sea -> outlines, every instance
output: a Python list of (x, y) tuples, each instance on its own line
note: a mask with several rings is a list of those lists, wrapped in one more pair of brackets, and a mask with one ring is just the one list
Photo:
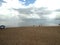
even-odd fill
[(60, 22), (60, 20), (58, 19), (22, 19), (22, 21), (20, 20), (14, 20), (10, 21), (12, 20), (8, 21), (0, 21), (0, 25), (5, 25), (7, 27), (16, 27), (29, 26), (33, 26), (33, 25), (37, 26), (41, 25), (39, 26), (59, 26)]

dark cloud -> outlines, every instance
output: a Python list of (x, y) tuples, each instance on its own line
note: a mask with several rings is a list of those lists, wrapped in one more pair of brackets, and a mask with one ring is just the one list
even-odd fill
[(3, 0), (0, 0), (0, 5), (1, 7), (2, 3), (7, 3)]
[[(32, 19), (34, 19), (33, 16), (34, 18), (35, 14), (41, 18), (38, 19), (48, 19), (44, 16), (47, 15), (52, 14), (52, 11), (48, 10), (47, 7), (43, 7), (39, 8), (26, 8), (14, 9), (13, 10), (17, 11), (21, 14), (17, 16), (19, 16), (19, 18), (24, 19), (29, 19), (26, 17), (30, 17), (28, 16), (32, 17)], [(23, 14), (23, 15), (22, 16), (22, 14)], [(24, 15), (26, 16), (23, 16)]]
[[(46, 7), (42, 7), (40, 8), (33, 8), (35, 9), (31, 8), (26, 8), (14, 9), (15, 10), (19, 12), (21, 14), (33, 14), (34, 13), (38, 15), (48, 15), (52, 13), (49, 9), (48, 11)], [(33, 11), (32, 12), (32, 10), (33, 10)]]
[(49, 8), (46, 7), (40, 7), (39, 9), (38, 7), (36, 11), (41, 10), (45, 10)]
[[(51, 23), (55, 23), (55, 20), (50, 20), (52, 21), (47, 20), (46, 17), (43, 16), (47, 15), (52, 14), (52, 11), (51, 11), (46, 8), (42, 7), (40, 8), (27, 8), (23, 9), (25, 8), (17, 9), (12, 9), (16, 11), (17, 11), (21, 14), (26, 14), (30, 15), (31, 13), (33, 16), (34, 13), (40, 16), (42, 18), (38, 19), (30, 18), (31, 19), (22, 17), (21, 16), (20, 14), (19, 16), (23, 22), (21, 24), (19, 21), (18, 25), (21, 26), (27, 26), (38, 25), (42, 25)], [(32, 12), (32, 10), (33, 10), (33, 11)]]
[(48, 15), (52, 13), (51, 11), (47, 10), (40, 10), (39, 12), (35, 12), (39, 15)]
[(34, 12), (30, 11), (33, 9), (27, 8), (28, 9), (21, 8), (19, 9), (13, 9), (15, 10), (22, 14), (32, 14)]
[(49, 8), (45, 7), (40, 7), (42, 8), (37, 8), (39, 9), (35, 10), (38, 15), (48, 15), (52, 13), (53, 12), (47, 9)]
[[(16, 25), (20, 26), (26, 26), (31, 25), (35, 25), (46, 24), (43, 22), (47, 22), (46, 17), (45, 19), (44, 15), (52, 14), (51, 13), (48, 9), (47, 11), (47, 8), (46, 8), (40, 7), (42, 8), (26, 8), (14, 9), (13, 10), (17, 11), (21, 14), (18, 15), (19, 19), (19, 20), (15, 17), (10, 17), (12, 18), (7, 17), (4, 19), (5, 18), (0, 18), (0, 20), (6, 22), (7, 24), (11, 23), (9, 24), (12, 25), (16, 26)], [(42, 19), (38, 19), (30, 18), (30, 19), (26, 17), (26, 16), (30, 16), (30, 14), (34, 15), (34, 13), (40, 16), (41, 18)], [(21, 15), (22, 14), (26, 15), (25, 17)], [(22, 20), (24, 22), (20, 23), (22, 22), (18, 22)], [(13, 24), (17, 24), (15, 25)], [(32, 12), (32, 10), (33, 10), (33, 11)], [(1, 16), (0, 15), (0, 17), (1, 17)], [(3, 17), (3, 16), (2, 15), (2, 17)], [(45, 20), (42, 20), (43, 19)]]
[(59, 12), (60, 12), (60, 9), (57, 9), (54, 11)]

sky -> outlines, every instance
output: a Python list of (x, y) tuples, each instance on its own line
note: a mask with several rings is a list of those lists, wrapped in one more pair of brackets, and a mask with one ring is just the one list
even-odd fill
[[(23, 25), (24, 26), (25, 25), (26, 26), (26, 25), (33, 25), (34, 24), (34, 25), (37, 24), (37, 22), (38, 22), (39, 25), (41, 22), (44, 22), (45, 20), (46, 24), (49, 24), (50, 25), (50, 23), (49, 22), (51, 22), (51, 24), (57, 24), (57, 23), (60, 23), (60, 21), (57, 21), (57, 23), (55, 23), (55, 21), (54, 21), (54, 23), (53, 22), (51, 22), (52, 20), (60, 19), (60, 0), (0, 0), (0, 26), (2, 23), (3, 25), (7, 25), (7, 26), (20, 26), (21, 25), (22, 26)], [(45, 19), (42, 21), (40, 19)], [(38, 19), (38, 21), (36, 21)], [(45, 23), (43, 23), (44, 25)], [(40, 23), (39, 20), (40, 20)], [(34, 20), (36, 20), (34, 21)], [(28, 20), (29, 20), (29, 21)], [(32, 21), (31, 21), (32, 20)], [(35, 23), (34, 22), (35, 22)], [(48, 23), (47, 23), (48, 22)]]

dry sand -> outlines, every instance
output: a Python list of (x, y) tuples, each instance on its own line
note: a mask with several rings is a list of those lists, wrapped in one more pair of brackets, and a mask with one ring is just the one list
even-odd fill
[(23, 27), (9, 28), (1, 30), (0, 31), (0, 45), (60, 45), (60, 27), (58, 26), (54, 26), (56, 27)]

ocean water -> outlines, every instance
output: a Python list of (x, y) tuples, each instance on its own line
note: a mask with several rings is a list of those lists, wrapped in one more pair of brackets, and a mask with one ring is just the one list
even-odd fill
[(22, 19), (22, 23), (20, 20), (18, 20), (10, 21), (12, 20), (8, 21), (0, 21), (0, 25), (5, 25), (7, 27), (15, 27), (28, 26), (33, 26), (33, 25), (37, 26), (41, 25), (42, 26), (58, 26), (60, 24), (60, 20), (55, 19), (57, 20), (48, 19), (50, 20), (42, 19)]
[(58, 26), (60, 24), (60, 20), (52, 20), (40, 19), (23, 19), (23, 21), (25, 21), (20, 24), (19, 22), (19, 26), (30, 26), (28, 25), (32, 26), (30, 25), (35, 25), (38, 26), (36, 25), (47, 26)]

